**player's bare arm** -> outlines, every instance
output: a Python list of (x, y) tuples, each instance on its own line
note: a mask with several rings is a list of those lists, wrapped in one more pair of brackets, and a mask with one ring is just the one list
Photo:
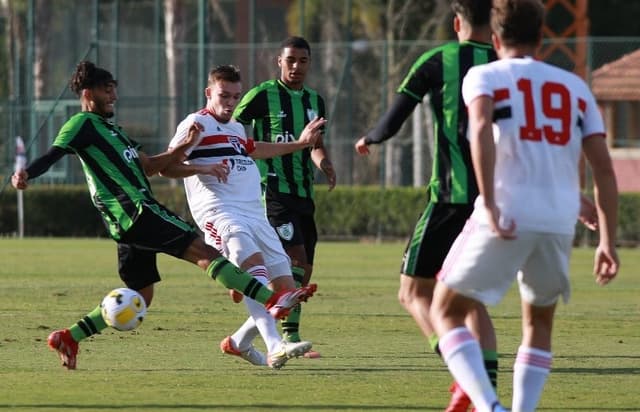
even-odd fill
[(216, 177), (220, 183), (227, 183), (229, 172), (229, 166), (223, 163), (197, 165), (181, 163), (173, 163), (159, 173), (162, 176), (170, 178), (184, 178), (198, 174), (201, 175), (210, 175)]
[(469, 119), (469, 132), (472, 160), (480, 193), (483, 198), (489, 221), (492, 228), (500, 237), (507, 239), (515, 238), (515, 222), (502, 222), (500, 211), (495, 202), (494, 181), (494, 173), (496, 157), (496, 152), (492, 129), (494, 104), (492, 98), (488, 96), (480, 96), (470, 102), (468, 107)]
[(255, 141), (255, 150), (249, 154), (253, 159), (266, 159), (287, 154), (306, 148), (316, 146), (321, 138), (322, 133), (322, 129), (326, 122), (325, 118), (317, 118), (307, 124), (299, 139), (295, 141), (283, 143), (261, 142)]
[(597, 230), (598, 226), (598, 220), (597, 209), (593, 201), (584, 194), (580, 193), (580, 202), (579, 221), (588, 229), (593, 231)]
[(151, 176), (157, 174), (166, 169), (173, 163), (178, 163), (183, 161), (187, 158), (186, 153), (197, 141), (199, 134), (203, 129), (203, 127), (199, 122), (194, 122), (189, 129), (186, 138), (176, 146), (162, 153), (153, 156), (149, 156), (139, 151), (139, 157), (146, 175)]
[(316, 147), (312, 150), (311, 155), (312, 160), (316, 166), (324, 173), (327, 179), (329, 190), (330, 191), (334, 189), (337, 181), (336, 174), (335, 170), (332, 163), (329, 158), (324, 146), (318, 146), (316, 143)]
[(583, 151), (592, 169), (594, 184), (594, 193), (598, 217), (598, 224), (600, 231), (600, 240), (594, 257), (594, 274), (599, 285), (607, 285), (617, 274), (620, 264), (616, 249), (618, 196), (617, 183), (610, 156), (607, 148), (605, 139), (600, 134), (583, 138)]

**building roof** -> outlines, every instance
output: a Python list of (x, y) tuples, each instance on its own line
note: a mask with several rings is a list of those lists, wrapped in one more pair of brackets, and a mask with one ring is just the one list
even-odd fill
[(591, 87), (595, 96), (598, 101), (640, 101), (640, 49), (623, 56), (619, 59), (604, 65), (592, 72), (592, 78)]

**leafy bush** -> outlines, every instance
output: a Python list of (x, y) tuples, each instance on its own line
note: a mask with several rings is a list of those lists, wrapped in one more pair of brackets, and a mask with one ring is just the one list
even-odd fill
[[(424, 188), (395, 187), (386, 189), (370, 186), (337, 187), (330, 193), (325, 185), (317, 185), (316, 190), (316, 218), (319, 236), (324, 239), (401, 238), (409, 237), (420, 214), (425, 208), (427, 196)], [(53, 186), (35, 185), (24, 193), (25, 236), (106, 237), (107, 232), (98, 213), (93, 206), (85, 185), (73, 185)], [(640, 241), (640, 194), (625, 193), (620, 196), (618, 236), (622, 245), (638, 245)], [(182, 185), (158, 184), (153, 182), (155, 196), (167, 207), (191, 221)], [(8, 187), (0, 197), (0, 234), (10, 236), (17, 233), (17, 217), (16, 192)], [(583, 225), (577, 224), (576, 244), (593, 245), (599, 236), (584, 229)]]

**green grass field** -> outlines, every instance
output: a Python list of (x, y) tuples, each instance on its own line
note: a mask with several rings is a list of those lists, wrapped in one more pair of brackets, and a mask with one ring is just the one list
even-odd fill
[[(441, 360), (426, 349), (426, 342), (411, 319), (397, 303), (398, 270), (403, 244), (320, 243), (314, 277), (320, 291), (304, 307), (302, 333), (323, 356), (319, 359), (293, 359), (280, 371), (254, 367), (238, 358), (221, 355), (218, 342), (237, 328), (246, 317), (244, 305), (233, 305), (224, 289), (210, 280), (196, 267), (169, 257), (159, 258), (163, 281), (157, 286), (155, 300), (143, 324), (136, 332), (109, 331), (81, 343), (77, 371), (62, 369), (55, 354), (46, 347), (46, 337), (51, 330), (70, 326), (97, 304), (105, 293), (120, 284), (116, 271), (115, 244), (109, 240), (81, 239), (1, 239), (0, 244), (0, 366), (0, 409), (32, 411), (235, 411), (254, 410), (309, 411), (442, 411), (448, 401), (447, 388), (452, 380)], [(540, 411), (640, 411), (640, 251), (633, 249), (621, 250), (622, 269), (618, 279), (604, 289), (596, 286), (591, 275), (592, 249), (575, 249), (572, 268), (574, 292), (570, 304), (559, 306), (554, 335), (554, 365), (540, 404)], [(500, 360), (499, 393), (503, 402), (510, 405), (511, 371), (520, 333), (518, 294), (513, 289), (503, 303), (491, 310), (499, 337)]]

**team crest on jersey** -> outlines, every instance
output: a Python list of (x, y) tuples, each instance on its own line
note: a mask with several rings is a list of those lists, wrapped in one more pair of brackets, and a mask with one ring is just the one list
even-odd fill
[(290, 241), (293, 237), (294, 231), (293, 224), (290, 222), (276, 227), (276, 231), (281, 238), (285, 240)]
[(228, 159), (223, 159), (222, 163), (228, 166), (229, 170), (230, 171), (234, 169), (235, 164), (235, 160), (230, 158)]
[(314, 119), (318, 117), (318, 114), (312, 109), (307, 109), (307, 116), (309, 120), (309, 121), (313, 121)]
[(233, 136), (228, 136), (228, 140), (229, 144), (231, 144), (236, 152), (240, 154), (242, 153), (242, 147), (241, 143), (237, 137)]

